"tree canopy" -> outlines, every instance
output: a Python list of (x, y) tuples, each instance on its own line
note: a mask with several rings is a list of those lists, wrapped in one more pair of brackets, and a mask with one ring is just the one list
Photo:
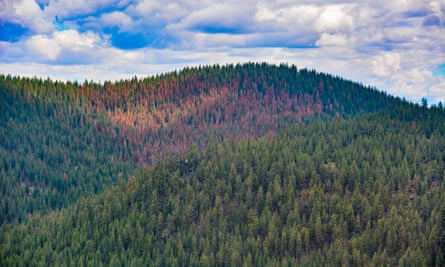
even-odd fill
[(147, 78), (98, 83), (65, 83), (42, 79), (0, 76), (0, 187), (1, 191), (0, 236), (0, 266), (296, 266), (370, 266), (445, 266), (445, 207), (444, 203), (445, 113), (443, 107), (413, 104), (359, 84), (325, 74), (288, 65), (248, 64), (191, 68)]

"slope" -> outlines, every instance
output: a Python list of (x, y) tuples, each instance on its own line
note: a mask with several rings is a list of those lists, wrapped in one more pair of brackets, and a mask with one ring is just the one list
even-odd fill
[[(69, 85), (58, 84), (48, 80), (15, 79), (3, 77), (0, 87), (0, 206), (0, 224), (11, 222), (21, 222), (36, 212), (44, 212), (65, 207), (80, 198), (86, 197), (101, 191), (109, 184), (115, 184), (120, 177), (127, 177), (135, 171), (135, 166), (132, 162), (121, 160), (125, 155), (122, 148), (115, 142), (115, 138), (105, 135), (100, 130), (101, 124), (91, 121), (91, 115), (81, 110), (75, 101), (71, 102), (68, 89)], [(42, 94), (54, 93), (60, 91), (60, 95), (54, 95), (49, 98)]]
[(71, 208), (42, 217), (34, 216), (25, 224), (8, 227), (0, 237), (2, 265), (10, 266), (19, 265), (148, 266), (286, 266), (291, 265), (314, 266), (344, 265), (361, 266), (443, 266), (445, 262), (444, 252), (445, 212), (444, 162), (445, 158), (445, 116), (443, 110), (422, 108), (412, 105), (400, 110), (385, 110), (347, 120), (337, 119), (304, 123), (281, 129), (277, 135), (263, 137), (256, 140), (230, 140), (220, 144), (212, 143), (202, 154), (193, 149), (180, 157), (167, 157), (116, 187), (100, 195), (76, 204)]
[(195, 145), (201, 151), (211, 142), (222, 142), (230, 138), (241, 139), (255, 138), (275, 133), (279, 127), (285, 128), (296, 123), (309, 119), (335, 116), (345, 118), (382, 109), (392, 109), (409, 104), (383, 93), (340, 78), (304, 69), (297, 70), (296, 66), (259, 64), (252, 64), (186, 68), (180, 71), (141, 79), (124, 80), (100, 84), (86, 81), (82, 84), (0, 75), (0, 173), (1, 203), (0, 224), (24, 220), (33, 214), (66, 207), (81, 198), (90, 196), (101, 191), (134, 173), (138, 167), (147, 166), (165, 153), (183, 153)]

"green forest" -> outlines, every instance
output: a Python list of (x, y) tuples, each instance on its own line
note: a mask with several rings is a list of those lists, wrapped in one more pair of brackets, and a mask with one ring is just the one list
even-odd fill
[(66, 82), (0, 75), (0, 266), (445, 266), (445, 109), (441, 103), (433, 106), (415, 104), (366, 86), (327, 74), (290, 65), (249, 64), (202, 66), (144, 78), (96, 83), (92, 81)]

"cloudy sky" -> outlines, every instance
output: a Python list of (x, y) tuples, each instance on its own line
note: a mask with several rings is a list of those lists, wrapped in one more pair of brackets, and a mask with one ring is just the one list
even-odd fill
[(249, 62), (287, 63), (333, 74), (374, 86), (391, 94), (417, 102), (424, 96), (432, 103), (445, 102), (445, 0), (293, 0), (262, 1), (176, 0), (95, 0), (0, 0), (0, 73), (24, 76), (48, 77), (61, 80), (114, 80), (171, 71), (187, 66)]

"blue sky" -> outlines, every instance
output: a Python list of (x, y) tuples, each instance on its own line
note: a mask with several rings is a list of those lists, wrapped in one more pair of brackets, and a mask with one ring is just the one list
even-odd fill
[(363, 1), (341, 0), (293, 0), (262, 1), (174, 0), (155, 1), (151, 0), (0, 0), (0, 73), (24, 76), (48, 77), (60, 80), (114, 80), (136, 76), (140, 77), (198, 65), (252, 62), (286, 63), (330, 73), (374, 86), (389, 93), (416, 102), (425, 97), (432, 103), (445, 102), (445, 0), (385, 0)]

